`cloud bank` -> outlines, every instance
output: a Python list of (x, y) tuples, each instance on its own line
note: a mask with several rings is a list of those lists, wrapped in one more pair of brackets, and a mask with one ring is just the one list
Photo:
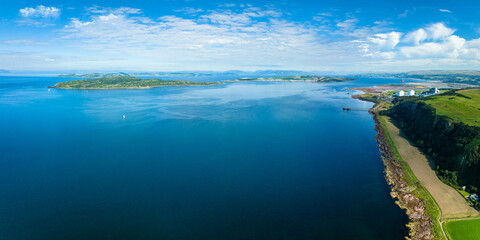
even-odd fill
[[(403, 39), (399, 39), (404, 43), (396, 47), (399, 42), (398, 39), (391, 40), (394, 44), (390, 44), (399, 58), (414, 59), (434, 59), (467, 60), (480, 60), (480, 38), (478, 39), (466, 40), (466, 39), (454, 34), (455, 30), (444, 25), (444, 23), (435, 23), (422, 28), (420, 28), (407, 34)], [(382, 46), (386, 45), (388, 41), (388, 34), (379, 40), (374, 41), (370, 41), (373, 46)], [(394, 31), (389, 34), (395, 33)]]
[[(480, 61), (480, 39), (465, 39), (456, 34), (456, 30), (441, 22), (432, 23), (407, 32), (395, 28), (394, 23), (388, 20), (379, 20), (369, 23), (356, 18), (354, 14), (340, 14), (333, 12), (320, 12), (307, 21), (295, 21), (290, 18), (290, 13), (268, 6), (261, 8), (250, 5), (223, 5), (213, 10), (190, 8), (174, 10), (171, 15), (165, 15), (154, 18), (145, 16), (141, 9), (127, 7), (113, 8), (95, 6), (85, 8), (85, 13), (68, 19), (66, 24), (54, 31), (55, 37), (45, 44), (35, 44), (33, 39), (12, 39), (2, 42), (9, 45), (35, 45), (38, 52), (11, 51), (0, 52), (0, 60), (13, 64), (8, 58), (15, 57), (21, 62), (40, 68), (63, 69), (110, 69), (155, 71), (164, 70), (257, 70), (269, 66), (279, 69), (342, 71), (375, 70), (382, 68), (388, 68), (430, 66), (478, 66)], [(20, 8), (20, 13), (25, 20), (36, 19), (52, 19), (60, 16), (60, 9), (53, 7)], [(14, 68), (6, 66), (2, 68)]]

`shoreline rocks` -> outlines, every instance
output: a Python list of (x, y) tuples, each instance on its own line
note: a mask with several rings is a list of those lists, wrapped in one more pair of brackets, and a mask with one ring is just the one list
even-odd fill
[(407, 181), (404, 178), (403, 170), (397, 159), (394, 158), (390, 145), (386, 142), (384, 129), (381, 126), (378, 117), (373, 110), (378, 104), (375, 104), (369, 112), (372, 114), (375, 122), (375, 129), (377, 132), (376, 139), (381, 155), (382, 160), (385, 166), (385, 177), (388, 184), (391, 188), (391, 197), (397, 200), (395, 202), (401, 209), (405, 209), (409, 220), (407, 226), (409, 229), (409, 233), (406, 239), (417, 240), (427, 240), (434, 239), (433, 228), (434, 223), (430, 216), (425, 213), (425, 202), (413, 193), (415, 186), (409, 186)]

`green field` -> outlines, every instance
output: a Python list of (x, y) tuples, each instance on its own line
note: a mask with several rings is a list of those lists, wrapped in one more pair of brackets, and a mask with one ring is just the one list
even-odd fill
[(474, 219), (470, 220), (467, 220), (453, 221), (445, 223), (444, 226), (448, 236), (451, 240), (476, 240), (480, 239), (480, 219)]
[(424, 101), (436, 109), (438, 115), (446, 117), (456, 122), (462, 122), (469, 125), (476, 126), (480, 126), (480, 89), (470, 89), (468, 90), (463, 90), (425, 98)]
[(118, 76), (116, 77), (111, 77), (90, 79), (69, 81), (55, 84), (52, 88), (70, 89), (135, 89), (172, 86), (191, 86), (210, 85), (223, 84), (220, 82), (205, 82), (189, 81), (173, 80), (169, 81), (158, 79), (143, 79), (135, 77), (127, 76)]

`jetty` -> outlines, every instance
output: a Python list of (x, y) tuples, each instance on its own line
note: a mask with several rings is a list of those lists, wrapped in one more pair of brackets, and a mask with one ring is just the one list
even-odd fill
[(369, 109), (355, 108), (347, 107), (343, 107), (342, 110), (347, 111), (369, 111)]

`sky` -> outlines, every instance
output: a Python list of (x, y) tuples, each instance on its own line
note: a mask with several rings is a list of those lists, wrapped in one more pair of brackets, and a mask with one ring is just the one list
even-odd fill
[(70, 0), (56, 1), (20, 0), (14, 1), (0, 0), (0, 69), (11, 71), (64, 72), (113, 71), (215, 71), (238, 70), (251, 71), (263, 69), (341, 72), (360, 72), (430, 70), (480, 69), (480, 1), (426, 1), (392, 0), (388, 1), (328, 0), (307, 1), (303, 0), (252, 1), (150, 0), (139, 1), (111, 0)]

